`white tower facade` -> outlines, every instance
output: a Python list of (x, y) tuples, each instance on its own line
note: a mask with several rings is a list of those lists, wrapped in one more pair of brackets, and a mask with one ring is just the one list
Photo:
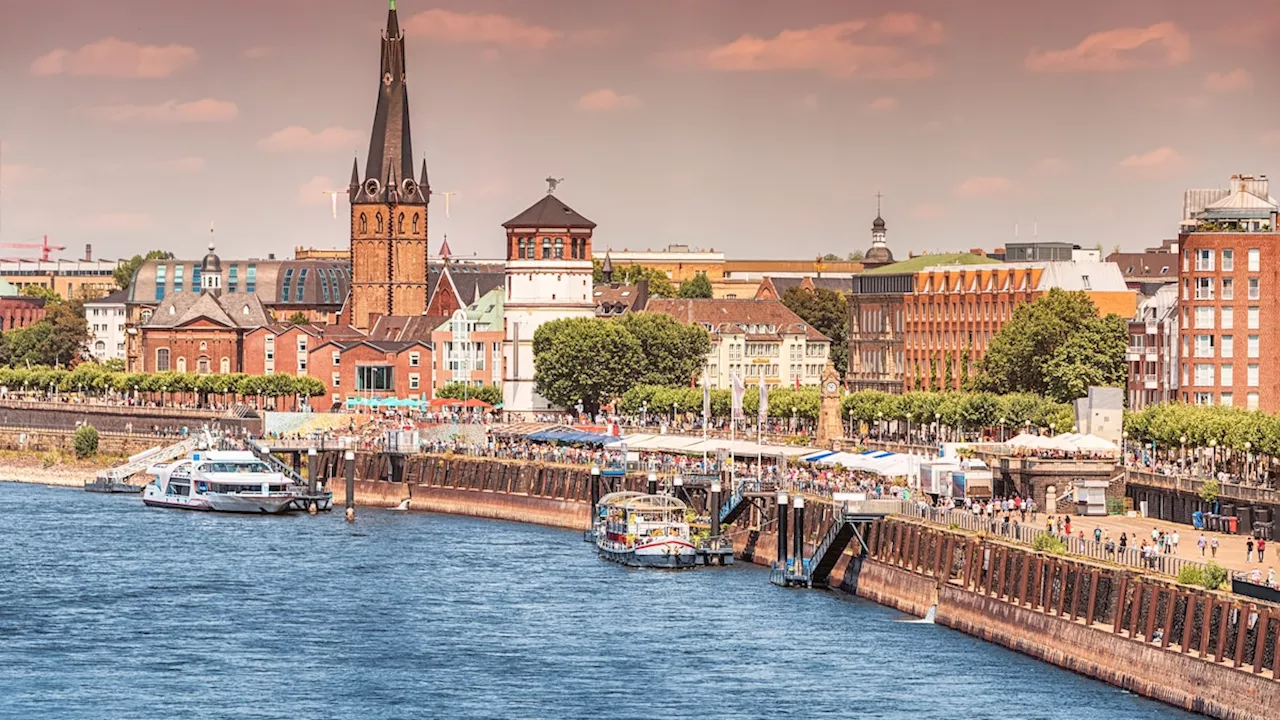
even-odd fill
[(542, 325), (560, 318), (594, 318), (592, 239), (595, 224), (570, 208), (549, 192), (544, 198), (504, 225), (507, 237), (504, 363), (503, 402), (507, 417), (526, 418), (536, 413), (558, 409), (536, 392), (533, 343), (534, 334)]

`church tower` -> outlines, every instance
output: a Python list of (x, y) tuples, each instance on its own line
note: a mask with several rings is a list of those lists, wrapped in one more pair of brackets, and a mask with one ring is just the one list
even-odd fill
[(351, 203), (351, 323), (358, 329), (367, 330), (379, 315), (421, 315), (428, 301), (427, 236), (430, 190), (425, 159), (418, 180), (414, 179), (409, 106), (406, 82), (404, 37), (399, 26), (395, 0), (391, 0), (386, 30), (382, 40), (378, 96), (365, 172), (361, 178), (358, 161), (353, 161), (349, 195)]
[(594, 318), (592, 237), (596, 224), (575, 211), (553, 195), (559, 180), (548, 178), (549, 190), (543, 198), (504, 225), (507, 243), (503, 401), (507, 417), (527, 417), (555, 408), (535, 391), (533, 340), (535, 331), (545, 323), (564, 318)]

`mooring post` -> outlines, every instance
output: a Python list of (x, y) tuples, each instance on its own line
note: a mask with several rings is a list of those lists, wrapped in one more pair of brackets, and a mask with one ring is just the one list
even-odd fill
[(721, 495), (721, 484), (718, 480), (712, 482), (710, 492), (710, 536), (713, 538), (719, 537), (721, 533), (720, 526)]
[(778, 562), (785, 569), (788, 554), (787, 531), (789, 519), (788, 516), (788, 495), (784, 492), (777, 493), (777, 520)]
[(317, 490), (318, 462), (318, 455), (315, 448), (311, 448), (307, 450), (308, 460), (308, 488), (311, 495), (316, 494)]
[(649, 495), (653, 495), (657, 494), (657, 476), (656, 472), (650, 471), (647, 476), (647, 492)]
[(795, 563), (797, 572), (803, 573), (804, 547), (804, 510), (805, 502), (802, 496), (796, 495), (793, 500), (794, 530), (794, 553), (793, 562)]
[(597, 519), (598, 511), (598, 505), (600, 497), (600, 490), (601, 470), (598, 465), (592, 465), (590, 469), (589, 490), (591, 509), (590, 521), (593, 525)]
[(687, 502), (683, 488), (683, 479), (680, 475), (676, 475), (673, 480), (673, 490), (672, 492), (673, 496)]
[(344, 456), (345, 468), (344, 466), (346, 490), (346, 518), (348, 522), (353, 522), (355, 517), (355, 505), (354, 501), (355, 487), (355, 454), (353, 450), (346, 450)]

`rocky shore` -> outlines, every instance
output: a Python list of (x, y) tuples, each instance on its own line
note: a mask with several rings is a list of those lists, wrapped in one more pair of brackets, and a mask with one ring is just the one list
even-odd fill
[(114, 463), (102, 459), (88, 460), (76, 460), (65, 458), (47, 465), (42, 453), (2, 452), (0, 456), (0, 482), (13, 482), (82, 488), (86, 482), (93, 480), (101, 469)]

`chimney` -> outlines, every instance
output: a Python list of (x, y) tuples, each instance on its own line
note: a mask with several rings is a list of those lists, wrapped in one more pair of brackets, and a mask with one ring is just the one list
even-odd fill
[(91, 262), (93, 258), (92, 257), (92, 245), (86, 242), (85, 249), (84, 260), (87, 262)]
[(275, 260), (275, 254), (273, 253), (269, 253), (267, 259), (270, 260)]
[(980, 248), (972, 248), (968, 251), (972, 254), (978, 256), (985, 257), (985, 251)]

